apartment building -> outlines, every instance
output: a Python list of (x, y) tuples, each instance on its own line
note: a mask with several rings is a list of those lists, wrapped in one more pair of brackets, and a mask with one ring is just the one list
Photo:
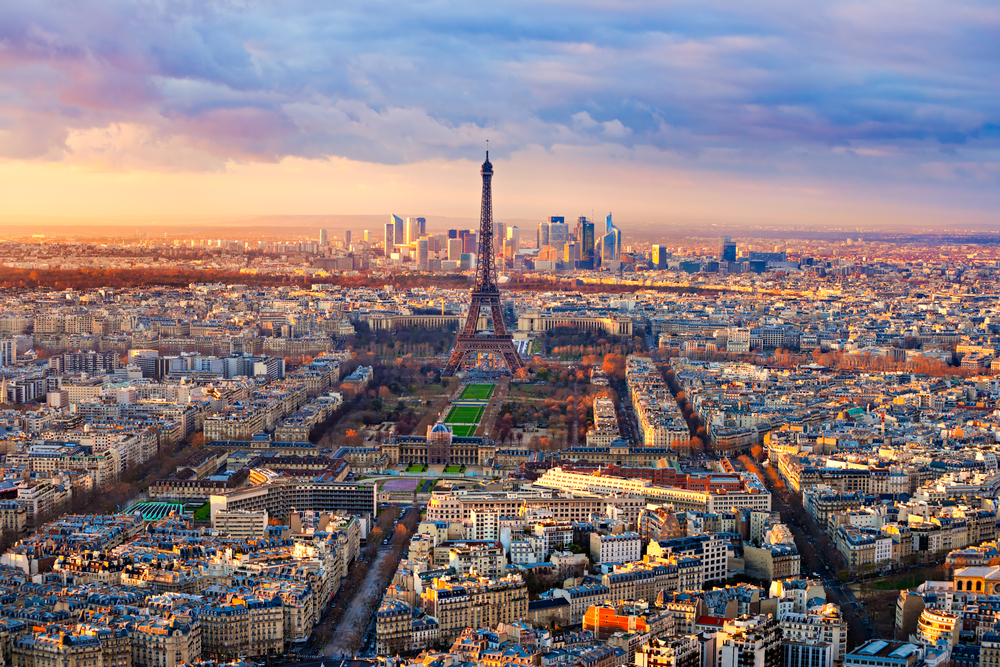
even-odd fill
[(755, 615), (726, 620), (716, 637), (716, 667), (782, 667), (782, 634), (779, 622), (770, 615)]
[(179, 616), (162, 617), (151, 616), (137, 619), (130, 624), (132, 632), (132, 658), (134, 667), (178, 667), (196, 662), (200, 659), (202, 654), (201, 627), (197, 621)]
[(423, 609), (438, 622), (441, 642), (449, 642), (457, 638), (466, 627), (495, 627), (499, 623), (510, 623), (526, 617), (528, 608), (527, 588), (519, 575), (508, 575), (499, 579), (467, 577), (444, 577), (434, 579), (432, 584), (423, 590)]
[(658, 639), (654, 638), (635, 652), (634, 663), (635, 667), (702, 667), (702, 645), (697, 636), (691, 635), (681, 635), (683, 636)]
[(262, 537), (267, 533), (268, 519), (268, 514), (266, 510), (253, 511), (243, 510), (227, 510), (216, 511), (211, 517), (212, 529), (220, 535), (241, 538), (257, 538)]
[(701, 563), (705, 582), (728, 579), (728, 562), (729, 544), (717, 535), (713, 534), (659, 541), (651, 541), (647, 547), (646, 554), (651, 557), (658, 558), (666, 558), (670, 556), (697, 558)]
[(284, 651), (284, 619), (281, 600), (277, 598), (267, 600), (228, 594), (219, 604), (202, 607), (199, 613), (203, 654), (232, 659), (247, 656), (256, 657), (279, 654)]
[(595, 561), (601, 563), (626, 563), (641, 560), (643, 543), (639, 533), (629, 532), (602, 535), (595, 532), (590, 534), (590, 552)]

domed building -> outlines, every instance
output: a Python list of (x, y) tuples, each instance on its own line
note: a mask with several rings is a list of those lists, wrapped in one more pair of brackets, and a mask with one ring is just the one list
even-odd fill
[(452, 465), (484, 466), (494, 459), (497, 447), (489, 437), (471, 436), (467, 437), (455, 436), (451, 428), (440, 420), (427, 429), (426, 436), (414, 435), (393, 435), (380, 446), (387, 459), (387, 465), (392, 466), (400, 464)]
[(440, 420), (432, 426), (428, 426), (427, 437), (427, 463), (430, 465), (448, 465), (451, 461), (453, 434), (452, 429)]

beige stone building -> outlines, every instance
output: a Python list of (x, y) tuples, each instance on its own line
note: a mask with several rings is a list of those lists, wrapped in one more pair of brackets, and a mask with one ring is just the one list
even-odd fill
[(248, 656), (254, 657), (279, 654), (284, 651), (284, 617), (281, 601), (276, 598), (267, 600), (230, 595), (222, 603), (203, 608), (199, 616), (202, 633), (202, 652), (207, 657), (226, 659)]
[(438, 621), (440, 640), (447, 643), (457, 638), (466, 627), (478, 628), (483, 627), (492, 628), (501, 622), (508, 623), (523, 619), (527, 616), (528, 597), (525, 582), (517, 575), (509, 575), (499, 579), (446, 577), (434, 579), (433, 584), (423, 591), (424, 610)]
[(146, 617), (131, 623), (133, 667), (177, 667), (182, 664), (189, 664), (199, 661), (202, 656), (201, 627), (199, 622), (180, 616), (164, 617)]

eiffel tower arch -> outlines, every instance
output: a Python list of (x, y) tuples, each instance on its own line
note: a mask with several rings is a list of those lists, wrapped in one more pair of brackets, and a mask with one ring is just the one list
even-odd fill
[[(524, 365), (514, 345), (512, 335), (507, 332), (502, 310), (502, 304), (497, 280), (494, 245), (491, 182), (494, 172), (486, 151), (486, 159), (481, 168), (483, 182), (476, 281), (471, 293), (470, 306), (464, 327), (458, 333), (448, 364), (443, 372), (445, 376), (455, 375), (466, 356), (473, 354), (491, 354), (502, 360), (512, 374)], [(493, 329), (492, 333), (477, 333), (478, 323), (482, 310), (491, 315)]]

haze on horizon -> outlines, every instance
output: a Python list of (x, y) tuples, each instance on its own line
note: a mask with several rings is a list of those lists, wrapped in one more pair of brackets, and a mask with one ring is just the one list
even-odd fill
[(613, 213), (622, 224), (835, 226), (842, 227), (1000, 227), (1000, 8), (991, 2), (871, 1), (796, 3), (779, 0), (749, 2), (560, 2), (503, 4), (353, 2), (330, 8), (307, 2), (206, 3), (87, 0), (71, 4), (42, 1), (3, 3), (0, 20), (0, 218), (44, 216), (113, 220), (195, 216), (381, 214), (390, 211), (465, 218), (478, 215), (479, 167), (486, 140), (490, 140), (497, 217), (525, 219)]

